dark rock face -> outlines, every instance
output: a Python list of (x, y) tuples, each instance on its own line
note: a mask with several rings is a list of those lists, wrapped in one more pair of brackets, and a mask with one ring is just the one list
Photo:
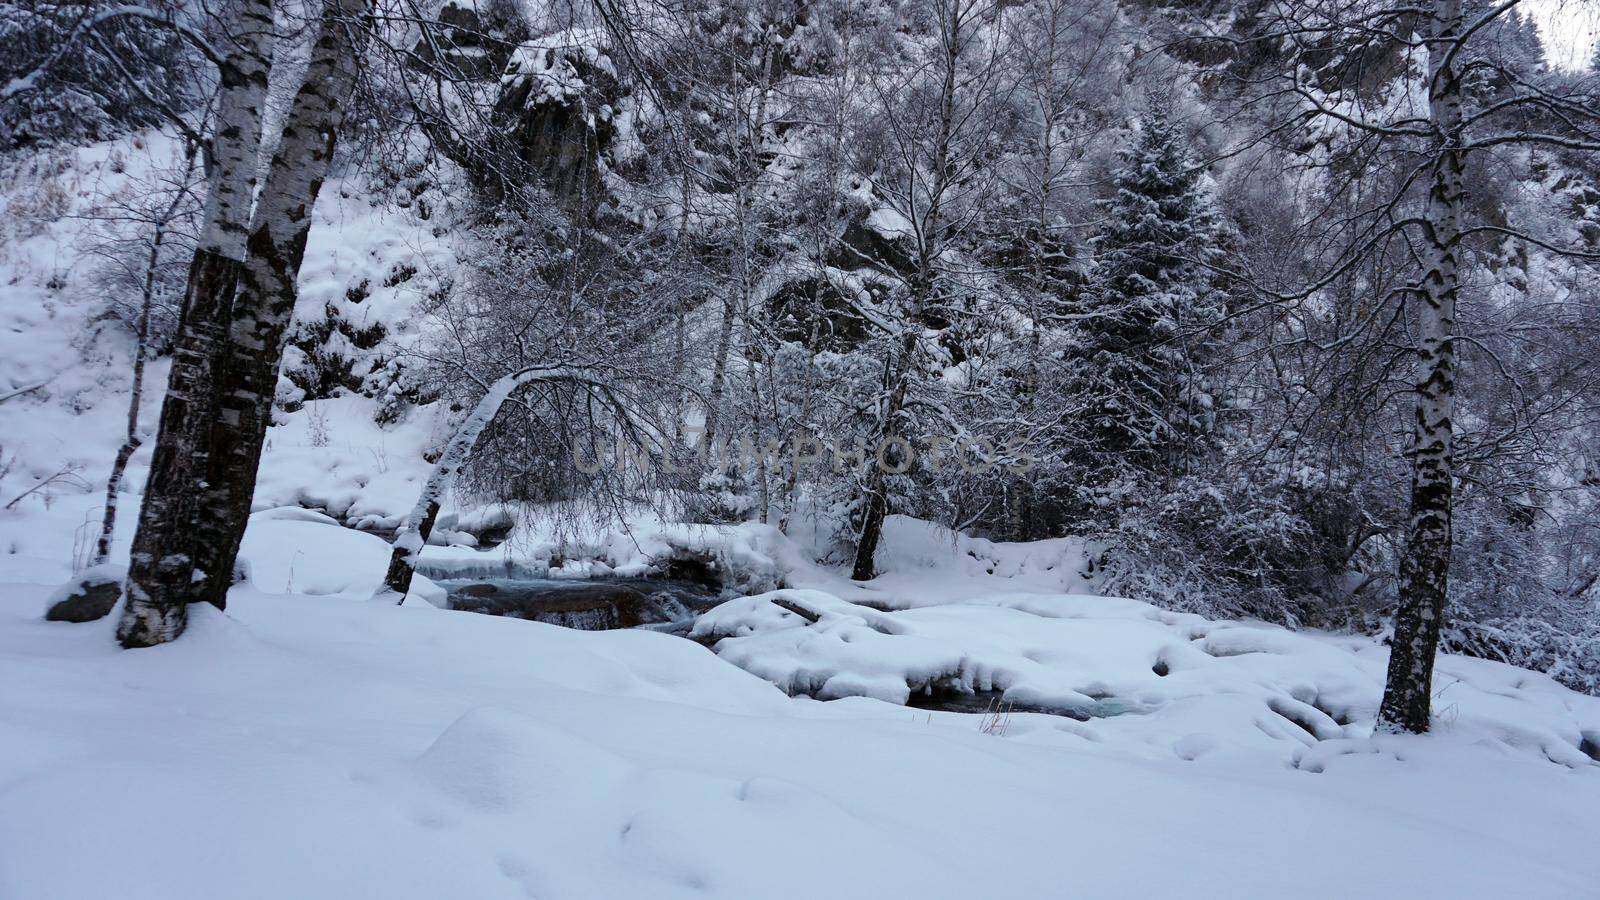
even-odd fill
[(46, 613), (45, 620), (79, 623), (94, 621), (107, 616), (121, 595), (121, 584), (117, 582), (101, 582), (97, 583), (80, 583), (71, 594), (51, 606)]
[(600, 173), (600, 157), (616, 135), (610, 112), (623, 93), (621, 84), (608, 70), (597, 65), (579, 48), (540, 48), (524, 46), (520, 53), (544, 53), (544, 71), (559, 71), (573, 87), (553, 90), (547, 77), (536, 73), (507, 76), (494, 106), (493, 117), (501, 131), (499, 171), (513, 171), (545, 188), (556, 200), (576, 212), (588, 213), (604, 196)]
[(715, 559), (709, 555), (702, 556), (677, 556), (666, 561), (662, 567), (667, 579), (700, 585), (712, 591), (720, 590), (722, 582)]
[[(835, 279), (798, 275), (778, 288), (771, 297), (775, 327), (785, 340), (802, 343), (814, 349), (842, 352), (860, 347), (875, 331), (861, 315), (857, 298), (846, 296)], [(887, 233), (872, 223), (872, 207), (863, 205), (853, 210), (843, 232), (824, 261), (830, 266), (858, 277), (860, 287), (873, 296), (873, 302), (882, 303), (917, 270), (915, 247), (909, 236)], [(931, 327), (944, 328), (950, 324), (925, 310), (921, 318)]]
[(448, 1), (439, 11), (436, 22), (427, 24), (428, 35), (418, 40), (412, 49), (413, 67), (438, 70), (458, 79), (485, 80), (496, 77), (503, 70), (516, 42), (523, 37), (516, 28), (508, 30), (502, 16), (484, 16), (472, 5)]
[(906, 276), (915, 269), (914, 250), (907, 238), (887, 236), (869, 224), (867, 210), (861, 210), (848, 224), (830, 264), (852, 271), (869, 268), (890, 276)]
[[(837, 352), (846, 352), (860, 346), (869, 338), (870, 328), (849, 299), (845, 298), (834, 284), (823, 278), (802, 278), (785, 283), (771, 298), (775, 330), (784, 340), (803, 344), (813, 349)], [(878, 294), (888, 289), (882, 285), (869, 283), (868, 290)]]

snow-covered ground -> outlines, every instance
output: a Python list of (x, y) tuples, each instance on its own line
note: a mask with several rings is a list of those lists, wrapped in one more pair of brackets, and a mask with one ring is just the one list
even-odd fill
[[(860, 695), (830, 702), (793, 697), (684, 638), (639, 631), (584, 633), (538, 623), (364, 600), (380, 573), (385, 544), (344, 528), (263, 514), (251, 524), (252, 584), (235, 590), (226, 615), (205, 608), (182, 641), (148, 651), (115, 650), (109, 621), (80, 626), (40, 621), (48, 584), (0, 585), (0, 844), (0, 897), (844, 897), (1371, 896), (1576, 897), (1594, 893), (1600, 768), (1578, 751), (1583, 729), (1600, 727), (1600, 701), (1571, 693), (1532, 673), (1468, 659), (1443, 661), (1443, 727), (1429, 737), (1366, 740), (1383, 652), (1371, 643), (1166, 615), (1131, 601), (1003, 591), (1005, 577), (989, 575), (991, 593), (892, 613), (876, 612), (810, 589), (777, 596), (821, 615), (817, 624), (776, 625), (771, 599), (735, 600), (704, 618), (700, 627), (751, 632), (727, 645), (778, 669), (806, 660), (844, 673), (871, 660), (881, 671), (954, 649), (997, 674), (1013, 665), (1018, 684), (1112, 694), (1151, 708), (1088, 721), (1022, 712), (1003, 718), (910, 709)], [(958, 578), (940, 576), (972, 557), (954, 554), (926, 572), (932, 594)], [(1320, 705), (1351, 723), (1324, 721)], [(752, 652), (767, 637), (784, 646)]]

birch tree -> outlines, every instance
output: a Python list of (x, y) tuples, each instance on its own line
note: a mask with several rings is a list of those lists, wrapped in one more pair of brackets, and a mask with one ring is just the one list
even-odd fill
[[(1300, 291), (1276, 295), (1279, 300), (1319, 295), (1375, 259), (1410, 270), (1389, 292), (1410, 324), (1409, 501), (1398, 560), (1397, 599), (1389, 672), (1379, 717), (1381, 730), (1418, 733), (1429, 729), (1433, 666), (1449, 601), (1453, 514), (1459, 477), (1458, 367), (1461, 353), (1457, 308), (1463, 292), (1463, 267), (1487, 246), (1516, 242), (1559, 255), (1593, 257), (1588, 249), (1513, 222), (1501, 223), (1474, 189), (1473, 168), (1492, 158), (1538, 149), (1578, 155), (1600, 150), (1600, 107), (1586, 79), (1520, 70), (1512, 56), (1526, 55), (1521, 43), (1498, 39), (1504, 27), (1523, 37), (1516, 0), (1469, 6), (1461, 0), (1433, 0), (1420, 6), (1364, 1), (1310, 9), (1278, 7), (1258, 39), (1289, 50), (1283, 85), (1272, 96), (1291, 103), (1301, 128), (1319, 133), (1344, 132), (1361, 153), (1387, 158), (1388, 178), (1367, 183), (1389, 191), (1344, 222), (1322, 224), (1328, 263)], [(1379, 59), (1399, 72), (1399, 95), (1369, 89), (1384, 77)]]
[[(305, 76), (286, 119), (253, 215), (247, 214), (260, 135), (260, 110), (266, 87), (266, 65), (244, 70), (242, 80), (225, 75), (215, 143), (218, 150), (206, 224), (216, 223), (217, 238), (202, 243), (185, 312), (130, 568), (119, 638), (125, 647), (151, 646), (177, 638), (185, 627), (188, 603), (204, 601), (223, 607), (249, 511), (286, 329), (294, 308), (295, 284), (311, 224), (311, 214), (329, 167), (364, 37), (358, 17), (367, 7), (366, 0), (331, 0), (324, 9)], [(239, 36), (270, 35), (271, 6), (256, 0), (241, 0)], [(265, 63), (265, 56), (250, 55), (247, 63)], [(240, 39), (238, 46), (265, 46)]]
[(221, 362), (235, 286), (246, 256), (245, 240), (255, 188), (264, 109), (274, 41), (272, 9), (268, 0), (231, 0), (223, 10), (220, 29), (227, 35), (226, 50), (214, 54), (219, 84), (209, 150), (209, 173), (199, 241), (190, 269), (152, 463), (133, 546), (119, 637), (125, 646), (143, 646), (172, 639), (182, 632), (187, 604), (202, 598), (206, 577), (220, 577), (226, 585), (232, 573), (196, 573), (200, 538), (197, 511), (203, 468), (210, 452), (217, 369)]

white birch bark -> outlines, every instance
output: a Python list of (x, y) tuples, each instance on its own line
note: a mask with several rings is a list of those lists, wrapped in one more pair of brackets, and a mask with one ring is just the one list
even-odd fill
[(1414, 295), (1417, 308), (1419, 370), (1415, 386), (1410, 510), (1399, 576), (1399, 601), (1385, 693), (1379, 716), (1380, 731), (1421, 733), (1429, 728), (1432, 673), (1447, 596), (1450, 559), (1454, 468), (1453, 423), (1455, 392), (1454, 355), (1455, 309), (1459, 285), (1458, 259), (1465, 189), (1460, 54), (1453, 51), (1462, 34), (1461, 0), (1435, 0), (1430, 44), (1430, 117), (1437, 143), (1423, 227), (1428, 266)]
[(235, 286), (246, 250), (245, 242), (256, 175), (273, 42), (271, 0), (228, 0), (223, 13), (227, 52), (217, 58), (220, 87), (209, 156), (208, 191), (200, 228), (200, 241), (191, 265), (160, 420), (160, 427), (131, 554), (123, 617), (117, 633), (125, 646), (146, 646), (170, 640), (180, 634), (185, 624), (187, 603), (197, 600), (207, 572), (196, 572), (202, 530), (198, 525), (197, 503), (211, 455), (209, 438), (217, 399), (216, 371), (223, 354)]
[[(302, 85), (291, 107), (246, 235), (232, 227), (248, 206), (260, 136), (260, 108), (219, 114), (217, 138), (221, 143), (211, 187), (222, 195), (209, 198), (199, 261), (243, 250), (243, 262), (217, 270), (215, 283), (192, 286), (181, 330), (196, 334), (184, 359), (176, 360), (132, 562), (119, 638), (124, 647), (149, 646), (176, 639), (186, 626), (187, 603), (205, 601), (223, 607), (247, 520), (282, 350), (282, 339), (295, 305), (296, 282), (318, 194), (332, 158), (345, 101), (354, 89), (356, 58), (365, 30), (358, 21), (369, 0), (328, 0)], [(245, 46), (271, 25), (271, 7), (266, 0), (238, 0), (241, 45)], [(238, 69), (249, 77), (224, 84), (225, 93), (239, 100), (265, 96), (266, 67)]]
[(275, 36), (271, 0), (230, 0), (225, 10), (224, 27), (228, 35), (230, 51), (219, 67), (219, 86), (205, 202), (198, 247), (232, 260), (243, 260), (253, 198), (260, 167), (262, 113), (266, 99)]

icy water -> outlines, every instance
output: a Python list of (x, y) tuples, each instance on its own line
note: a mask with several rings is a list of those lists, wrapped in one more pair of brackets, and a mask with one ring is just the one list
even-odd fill
[(657, 579), (498, 579), (443, 580), (436, 582), (447, 590), (450, 608), (486, 614), (534, 620), (581, 630), (606, 630), (684, 622), (720, 603), (719, 590), (692, 582)]
[(1063, 716), (1080, 721), (1147, 712), (1142, 706), (1110, 697), (1096, 699), (1091, 702), (1072, 706), (1044, 706), (1007, 702), (1002, 700), (1003, 691), (979, 691), (971, 693), (956, 692), (912, 693), (905, 705), (910, 708), (937, 711), (984, 714), (996, 714), (1032, 712)]

